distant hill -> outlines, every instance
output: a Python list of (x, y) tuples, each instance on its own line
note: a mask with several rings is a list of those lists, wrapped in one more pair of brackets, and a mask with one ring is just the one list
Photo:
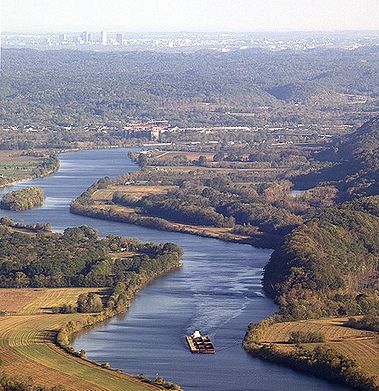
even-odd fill
[(300, 187), (304, 188), (318, 185), (322, 182), (335, 185), (340, 191), (340, 200), (346, 200), (361, 196), (374, 195), (379, 194), (379, 117), (375, 117), (366, 123), (353, 133), (346, 136), (337, 141), (332, 147), (315, 158), (322, 160), (329, 161), (333, 163), (331, 167), (323, 169), (318, 172), (294, 178), (295, 187)]
[[(300, 122), (319, 123), (332, 121), (354, 123), (365, 120), (379, 109), (379, 46), (368, 50), (356, 50), (318, 49), (299, 52), (290, 50), (274, 52), (266, 50), (248, 50), (225, 53), (201, 51), (195, 53), (121, 52), (87, 52), (66, 50), (44, 51), (25, 49), (3, 49), (2, 54), (2, 72), (0, 82), (0, 125), (42, 128), (47, 125), (54, 130), (72, 126), (76, 127), (109, 125), (121, 128), (131, 118), (147, 119), (156, 118), (166, 118), (175, 125), (243, 125), (262, 126), (268, 123), (285, 124), (296, 124)], [(243, 116), (232, 113), (245, 113), (254, 115)]]
[(323, 85), (315, 80), (310, 81), (293, 83), (288, 84), (276, 86), (267, 91), (276, 98), (280, 100), (289, 101), (297, 103), (309, 103), (320, 104), (321, 102), (325, 103), (325, 100), (330, 101), (335, 103), (339, 101), (341, 102), (343, 101), (342, 94), (339, 95), (334, 89)]

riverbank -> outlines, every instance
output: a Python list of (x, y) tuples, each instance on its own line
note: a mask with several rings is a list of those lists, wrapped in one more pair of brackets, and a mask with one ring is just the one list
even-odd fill
[(135, 213), (135, 211), (129, 208), (103, 206), (93, 207), (72, 203), (70, 207), (70, 212), (74, 214), (100, 219), (138, 225), (145, 227), (162, 230), (163, 231), (183, 233), (220, 240), (227, 242), (243, 244), (248, 244), (258, 248), (272, 249), (274, 242), (276, 246), (282, 238), (262, 234), (255, 237), (250, 237), (234, 234), (228, 229), (188, 225), (174, 222), (164, 219), (152, 216), (145, 216)]
[[(70, 345), (72, 338), (80, 331), (128, 310), (132, 301), (139, 291), (154, 280), (181, 267), (182, 250), (177, 246), (170, 243), (157, 245), (140, 242), (134, 239), (123, 238), (114, 236), (100, 239), (94, 230), (87, 226), (66, 229), (63, 234), (40, 231), (33, 227), (23, 226), (26, 232), (20, 232), (11, 220), (3, 218), (2, 222), (9, 223), (0, 225), (1, 247), (8, 249), (7, 256), (20, 260), (13, 274), (11, 265), (8, 273), (2, 269), (0, 275), (1, 286), (0, 309), (0, 340), (2, 360), (1, 369), (8, 375), (25, 372), (15, 371), (16, 362), (28, 366), (31, 371), (26, 373), (36, 384), (41, 382), (45, 386), (56, 385), (56, 377), (49, 373), (58, 370), (60, 361), (68, 370), (60, 371), (59, 384), (70, 390), (84, 389), (98, 391), (97, 387), (88, 386), (78, 388), (77, 383), (90, 382), (91, 376), (100, 376), (92, 370), (97, 367), (112, 377), (114, 372), (106, 362), (101, 365), (88, 360), (84, 352), (76, 353)], [(107, 383), (106, 374), (102, 373), (100, 377), (103, 384), (99, 390), (129, 390), (165, 389), (180, 390), (180, 387), (160, 379), (135, 379), (128, 375), (118, 374), (116, 384), (105, 387)], [(68, 352), (74, 359), (70, 364), (51, 354), (52, 344), (62, 349), (54, 351), (66, 357)], [(47, 371), (40, 375), (38, 364), (41, 360)], [(21, 259), (21, 255), (32, 249), (28, 260)], [(78, 382), (71, 380), (70, 373), (77, 373)], [(11, 350), (19, 345), (24, 348), (16, 353)], [(86, 360), (79, 368), (76, 364), (78, 359)], [(7, 259), (5, 255), (0, 253), (0, 263)], [(41, 349), (40, 345), (47, 345), (51, 350)], [(83, 369), (83, 364), (87, 368), (90, 363), (90, 373)], [(60, 258), (64, 247), (65, 254), (64, 259)], [(21, 355), (27, 355), (26, 360), (22, 359)], [(123, 386), (121, 380), (127, 381)], [(8, 355), (13, 357), (7, 360)]]
[[(335, 318), (303, 321), (281, 322), (274, 317), (270, 317), (257, 324), (250, 325), (243, 342), (244, 349), (255, 357), (273, 362), (341, 384), (348, 386), (356, 390), (365, 391), (379, 391), (379, 360), (376, 347), (379, 342), (379, 334), (374, 332), (358, 330), (347, 327), (348, 318)], [(316, 336), (323, 342), (310, 342), (312, 338), (316, 340)]]
[(53, 174), (59, 170), (60, 164), (58, 156), (56, 152), (47, 151), (31, 153), (28, 151), (1, 151), (0, 156), (0, 188), (4, 188), (35, 179), (39, 178), (43, 178)]
[(67, 322), (81, 322), (89, 315), (83, 314), (53, 314), (49, 308), (68, 303), (75, 303), (80, 294), (98, 290), (91, 288), (60, 288), (56, 289), (1, 289), (1, 309), (7, 313), (0, 317), (1, 359), (1, 370), (10, 375), (18, 374), (24, 378), (32, 378), (35, 384), (41, 384), (47, 387), (62, 386), (68, 391), (81, 390), (101, 391), (105, 389), (115, 391), (123, 390), (138, 391), (155, 390), (159, 388), (141, 382), (133, 377), (117, 371), (111, 371), (90, 361), (69, 355), (55, 345), (55, 337), (59, 329)]

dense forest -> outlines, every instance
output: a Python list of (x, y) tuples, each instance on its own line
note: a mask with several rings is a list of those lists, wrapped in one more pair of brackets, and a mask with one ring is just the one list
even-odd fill
[(2, 198), (0, 202), (0, 208), (15, 211), (22, 211), (42, 206), (45, 199), (45, 195), (43, 189), (36, 187), (28, 187), (23, 189), (10, 192), (5, 194)]
[(334, 143), (333, 147), (319, 154), (319, 159), (326, 159), (333, 163), (330, 167), (308, 175), (294, 178), (300, 182), (310, 180), (319, 185), (334, 185), (338, 191), (337, 201), (351, 200), (328, 209), (312, 218), (287, 236), (284, 242), (273, 254), (264, 274), (264, 284), (266, 291), (280, 303), (281, 313), (292, 318), (303, 318), (335, 315), (378, 315), (379, 311), (378, 289), (379, 261), (379, 187), (379, 118), (374, 118), (353, 133), (342, 138)]
[(14, 287), (18, 288), (33, 287), (75, 287), (79, 286), (98, 287), (110, 287), (115, 286), (120, 282), (132, 281), (144, 275), (154, 274), (169, 270), (178, 264), (181, 254), (180, 248), (172, 244), (167, 243), (161, 245), (148, 243), (144, 244), (136, 240), (110, 236), (100, 239), (96, 231), (87, 226), (66, 229), (63, 234), (43, 232), (32, 235), (16, 230), (11, 226), (2, 224), (0, 228), (0, 287)]
[(304, 188), (321, 184), (331, 184), (339, 189), (339, 200), (347, 200), (356, 197), (374, 195), (379, 194), (379, 117), (375, 117), (366, 123), (353, 133), (337, 139), (330, 147), (316, 154), (313, 158), (323, 161), (328, 161), (332, 164), (329, 167), (304, 175), (294, 178), (295, 186)]
[(70, 51), (47, 51), (4, 49), (2, 53), (2, 63), (0, 125), (11, 127), (45, 129), (49, 123), (49, 130), (79, 129), (83, 127), (96, 129), (104, 125), (116, 129), (121, 129), (130, 118), (146, 119), (157, 118), (166, 118), (174, 125), (258, 125), (273, 124), (280, 125), (304, 123), (350, 123), (355, 124), (368, 118), (378, 111), (378, 47), (368, 47), (351, 51), (335, 49), (316, 49), (302, 52), (289, 50), (276, 52), (259, 49), (253, 49), (228, 53), (216, 53), (208, 51), (192, 53), (110, 53)]
[(378, 280), (379, 266), (379, 196), (372, 196), (345, 203), (340, 206), (329, 209), (318, 217), (311, 220), (304, 224), (287, 237), (281, 247), (274, 252), (269, 263), (265, 268), (264, 279), (264, 286), (266, 291), (276, 298), (280, 305), (280, 312), (287, 317), (298, 319), (328, 316), (336, 316), (366, 314), (377, 314), (379, 310)]

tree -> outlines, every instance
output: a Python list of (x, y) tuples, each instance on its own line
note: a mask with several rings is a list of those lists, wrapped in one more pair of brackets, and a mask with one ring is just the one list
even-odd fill
[(23, 288), (28, 287), (30, 282), (28, 277), (22, 272), (18, 272), (16, 273), (15, 284), (16, 288)]
[(199, 155), (198, 161), (198, 165), (201, 166), (206, 166), (207, 162), (207, 160), (206, 156), (202, 155), (200, 157)]
[(148, 159), (147, 158), (146, 154), (141, 154), (143, 153), (139, 154), (137, 162), (141, 168), (144, 168), (147, 164)]
[(103, 304), (100, 296), (99, 295), (92, 292), (91, 292), (87, 294), (81, 294), (78, 299), (77, 302), (78, 312), (85, 313), (97, 312), (101, 312), (103, 308)]
[(224, 152), (220, 152), (222, 151), (218, 152), (214, 155), (213, 160), (215, 162), (220, 162), (224, 160)]

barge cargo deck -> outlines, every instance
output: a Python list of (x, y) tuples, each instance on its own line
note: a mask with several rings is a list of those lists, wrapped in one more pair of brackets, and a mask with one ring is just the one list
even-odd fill
[(186, 336), (186, 338), (189, 348), (192, 353), (205, 354), (213, 354), (215, 353), (215, 349), (213, 344), (208, 336), (203, 336), (200, 332), (196, 330), (192, 335), (188, 336)]

